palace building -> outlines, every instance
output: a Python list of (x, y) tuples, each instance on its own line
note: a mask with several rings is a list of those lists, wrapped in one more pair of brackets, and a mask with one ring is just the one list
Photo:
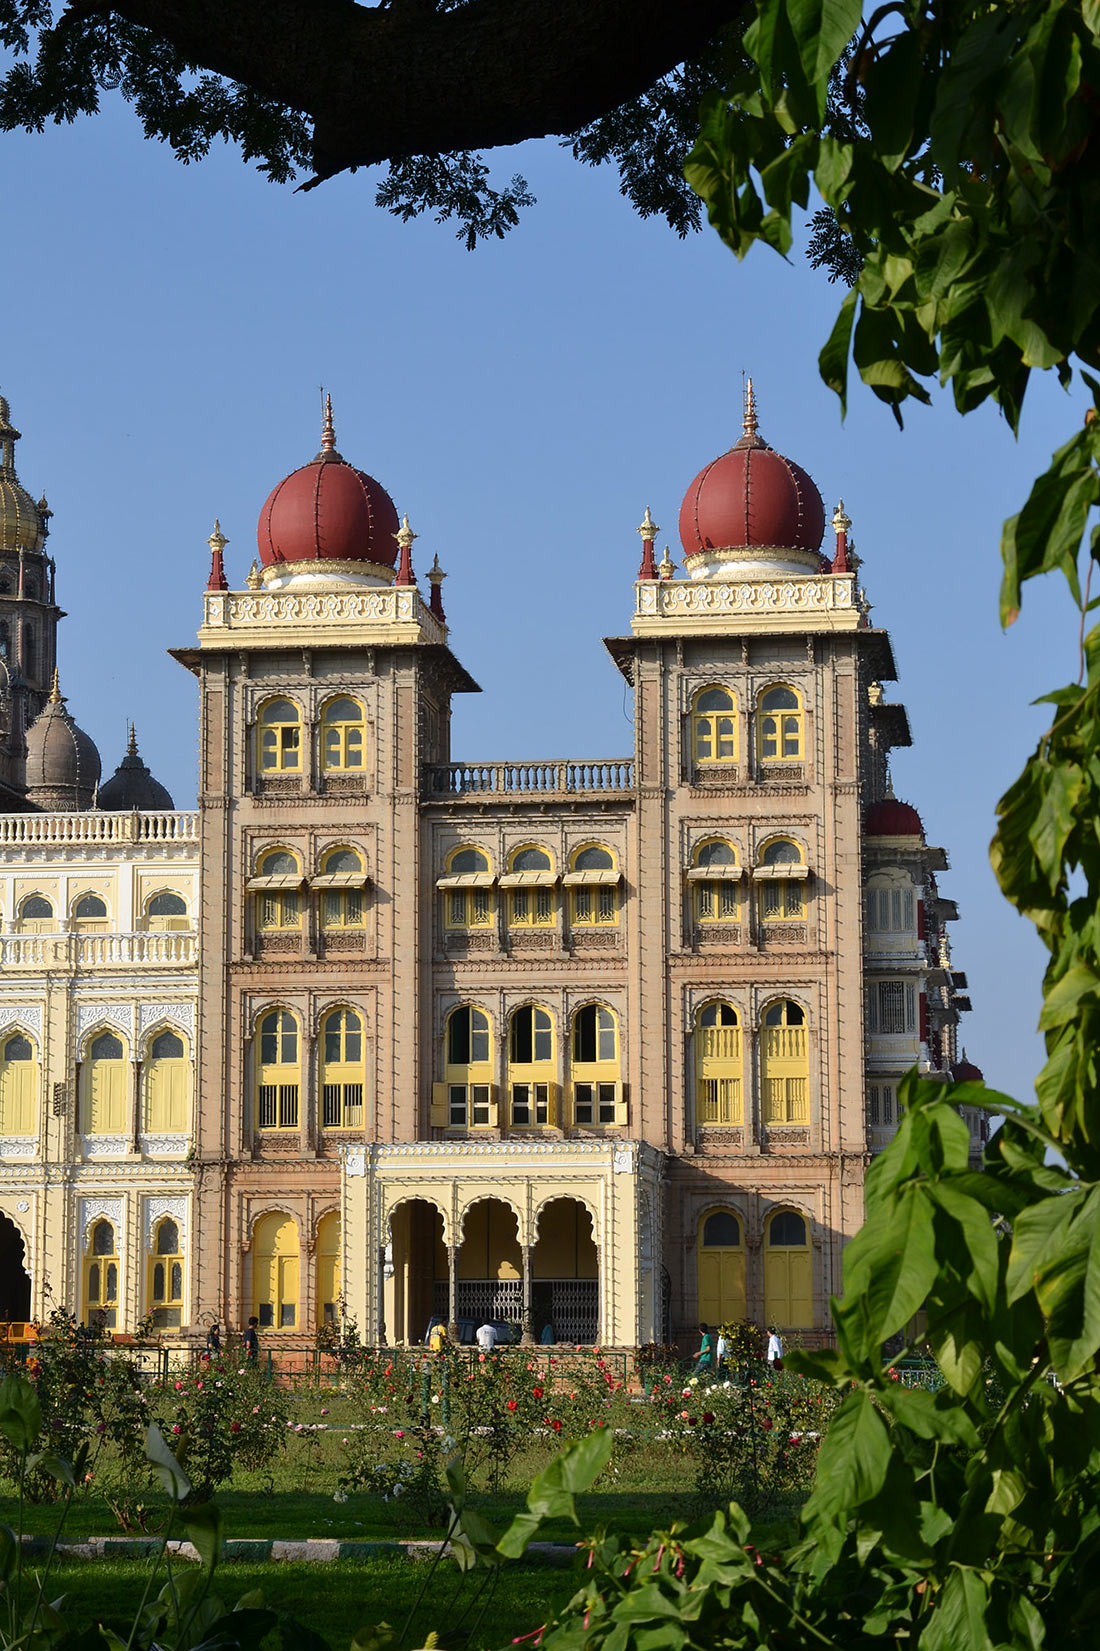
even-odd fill
[[(465, 761), (452, 756), (452, 712), (477, 685), (451, 646), (436, 560), (424, 595), (413, 571), (413, 534), (381, 484), (340, 456), (328, 409), (319, 454), (276, 486), (259, 513), (258, 557), (241, 589), (229, 588), (218, 525), (197, 640), (172, 652), (200, 685), (198, 811), (179, 812), (131, 745), (110, 781), (59, 691), (49, 511), (18, 483), (8, 405), (0, 398), (0, 1005), (0, 1317), (41, 1317), (57, 1304), (123, 1332), (146, 1320), (180, 1340), (257, 1315), (265, 1335), (291, 1345), (346, 1317), (368, 1342), (419, 1342), (434, 1315), (471, 1329), (491, 1317), (558, 1340), (629, 1346), (744, 1317), (823, 1335), (846, 1241), (861, 1225), (866, 1167), (898, 1126), (898, 1080), (914, 1064), (930, 1076), (979, 1076), (956, 1045), (967, 980), (952, 965), (945, 926), (957, 913), (937, 884), (948, 862), (889, 784), (889, 750), (911, 743), (905, 710), (883, 694), (896, 673), (888, 634), (872, 626), (842, 505), (825, 553), (825, 508), (811, 476), (760, 437), (750, 384), (741, 439), (693, 480), (680, 508), (681, 567), (654, 557), (658, 529), (647, 509), (629, 624), (604, 643), (633, 695), (634, 752), (606, 760)], [(977, 1159), (986, 1124), (977, 1109), (967, 1114)]]

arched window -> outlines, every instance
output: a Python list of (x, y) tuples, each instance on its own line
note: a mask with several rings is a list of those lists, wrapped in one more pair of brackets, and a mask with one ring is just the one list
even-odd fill
[(184, 1259), (180, 1239), (180, 1230), (176, 1220), (165, 1218), (158, 1223), (154, 1237), (153, 1252), (149, 1259), (149, 1305), (156, 1327), (178, 1327), (182, 1321), (184, 1268)]
[(256, 894), (256, 929), (263, 934), (300, 930), (302, 913), (300, 893), (303, 879), (299, 859), (294, 853), (281, 849), (274, 849), (263, 854), (258, 862), (257, 875), (249, 880), (248, 888)]
[(56, 928), (54, 908), (50, 900), (39, 894), (32, 894), (22, 901), (19, 908), (19, 925), (22, 933), (39, 933), (50, 932)]
[(20, 1031), (6, 1037), (0, 1049), (0, 1136), (34, 1136), (37, 1132), (39, 1071), (35, 1048), (28, 1037)]
[(329, 1211), (318, 1224), (315, 1252), (316, 1260), (316, 1311), (318, 1324), (335, 1324), (338, 1318), (341, 1289), (341, 1226), (339, 1212)]
[(301, 767), (301, 722), (299, 708), (288, 699), (278, 698), (269, 701), (261, 708), (257, 725), (257, 765), (260, 772), (266, 774), (299, 774)]
[(770, 841), (762, 850), (759, 863), (754, 871), (754, 880), (758, 884), (760, 917), (764, 923), (779, 921), (804, 921), (806, 913), (804, 887), (808, 872), (802, 851), (796, 843), (788, 839), (781, 838)]
[(24, 674), (31, 682), (37, 678), (37, 646), (35, 632), (29, 623), (23, 626), (23, 658), (22, 665)]
[(271, 1330), (293, 1329), (297, 1327), (299, 1291), (299, 1239), (297, 1223), (291, 1218), (279, 1212), (263, 1216), (256, 1224), (252, 1245), (253, 1309), (261, 1327)]
[(89, 1324), (97, 1323), (105, 1329), (117, 1328), (120, 1264), (115, 1227), (109, 1220), (102, 1219), (95, 1222), (92, 1228), (85, 1257), (85, 1314)]
[(142, 1070), (144, 1093), (144, 1131), (151, 1134), (181, 1134), (187, 1132), (190, 1124), (191, 1066), (183, 1036), (172, 1030), (162, 1030), (154, 1035), (149, 1042)]
[(614, 1011), (602, 1004), (589, 1004), (579, 1009), (573, 1019), (571, 1068), (573, 1120), (578, 1126), (615, 1125), (626, 1122), (621, 1090), (618, 1023)]
[(911, 881), (898, 874), (887, 873), (873, 877), (866, 891), (866, 915), (868, 932), (875, 933), (915, 934), (916, 929), (916, 911), (914, 891)]
[(100, 895), (90, 892), (78, 897), (73, 907), (73, 927), (83, 932), (106, 932), (108, 927), (108, 910), (105, 902)]
[(802, 761), (804, 753), (804, 718), (801, 695), (790, 686), (780, 685), (765, 689), (760, 695), (758, 702), (758, 754), (762, 763)]
[(259, 1059), (257, 1063), (257, 1125), (262, 1130), (297, 1130), (299, 1122), (300, 1068), (298, 1023), (292, 1013), (284, 1008), (273, 1008), (261, 1016), (258, 1029)]
[(83, 1102), (84, 1133), (95, 1135), (121, 1134), (128, 1131), (130, 1126), (128, 1099), (128, 1064), (122, 1039), (113, 1032), (104, 1031), (93, 1038), (87, 1048), (81, 1071)]
[(555, 921), (554, 885), (556, 880), (552, 857), (546, 849), (536, 846), (528, 846), (516, 850), (510, 855), (508, 872), (500, 879), (501, 885), (509, 891), (508, 921), (511, 928), (552, 928)]
[(510, 1024), (509, 1047), (509, 1089), (512, 1126), (524, 1128), (557, 1124), (557, 1076), (554, 1043), (554, 1023), (549, 1011), (540, 1006), (524, 1005), (513, 1012)]
[(311, 887), (319, 891), (321, 928), (326, 932), (362, 929), (365, 923), (365, 888), (368, 880), (360, 853), (354, 849), (343, 847), (329, 850), (324, 857), (320, 874), (312, 879)]
[(145, 925), (147, 930), (158, 932), (182, 931), (191, 928), (187, 904), (181, 895), (173, 891), (162, 891), (150, 897), (145, 909)]
[(772, 1214), (766, 1223), (764, 1251), (765, 1314), (767, 1326), (778, 1328), (810, 1328), (813, 1323), (812, 1259), (806, 1219), (795, 1210), (783, 1209)]
[(433, 1086), (433, 1126), (458, 1128), (496, 1126), (497, 1114), (493, 1085), (491, 1021), (485, 1010), (469, 1005), (460, 1005), (451, 1011), (446, 1023), (444, 1038), (444, 1080)]
[(464, 845), (452, 851), (446, 861), (446, 875), (438, 880), (438, 887), (444, 891), (446, 927), (455, 930), (487, 930), (493, 926), (494, 915), (492, 887), (494, 880), (490, 859), (484, 850)]
[(574, 926), (584, 928), (615, 926), (618, 922), (620, 874), (613, 854), (605, 845), (590, 845), (574, 852), (570, 869), (564, 881), (572, 890), (572, 921)]
[(322, 1068), (321, 1073), (322, 1099), (322, 1127), (338, 1129), (362, 1128), (364, 1113), (365, 1072), (363, 1022), (359, 1013), (345, 1007), (329, 1011), (322, 1024), (321, 1035)]
[(747, 1317), (745, 1275), (745, 1254), (741, 1224), (737, 1215), (732, 1210), (722, 1209), (707, 1214), (700, 1223), (698, 1263), (699, 1317), (703, 1323), (719, 1326), (742, 1321)]
[(359, 702), (346, 695), (328, 701), (323, 708), (321, 722), (322, 744), (322, 768), (327, 773), (360, 772), (365, 766), (365, 713)]
[(700, 690), (694, 697), (692, 704), (692, 739), (694, 762), (698, 764), (731, 763), (737, 759), (737, 722), (735, 697), (729, 689), (722, 687), (709, 687)]
[(697, 1016), (695, 1040), (696, 1094), (696, 1119), (700, 1125), (740, 1125), (743, 1121), (742, 1083), (743, 1059), (741, 1029), (736, 1011), (726, 1002), (712, 1002), (702, 1008)]
[(741, 872), (735, 848), (726, 839), (713, 839), (699, 844), (693, 852), (693, 864), (687, 876), (693, 890), (695, 919), (699, 924), (740, 922), (740, 884)]
[(807, 1031), (803, 1009), (791, 1000), (783, 999), (767, 1007), (763, 1016), (760, 1053), (763, 1123), (775, 1125), (806, 1125), (809, 1118), (809, 1075)]

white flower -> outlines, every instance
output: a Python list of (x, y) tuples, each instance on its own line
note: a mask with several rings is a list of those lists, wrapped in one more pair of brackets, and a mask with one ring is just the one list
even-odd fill
[(337, 1490), (333, 1496), (333, 1501), (338, 1504), (344, 1504), (349, 1500), (346, 1492), (342, 1490)]

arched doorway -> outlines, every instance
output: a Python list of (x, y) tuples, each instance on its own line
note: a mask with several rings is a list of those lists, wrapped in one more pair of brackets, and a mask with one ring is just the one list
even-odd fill
[(8, 1217), (0, 1215), (0, 1321), (29, 1320), (31, 1312), (31, 1281), (25, 1266), (26, 1253), (24, 1239), (18, 1228)]
[(730, 1209), (718, 1209), (706, 1215), (701, 1222), (699, 1238), (698, 1265), (699, 1319), (710, 1326), (741, 1322), (746, 1318), (745, 1254), (740, 1219)]
[(764, 1239), (765, 1316), (767, 1327), (808, 1328), (813, 1326), (812, 1264), (807, 1220), (798, 1211), (783, 1209), (772, 1214), (767, 1222)]
[(299, 1323), (299, 1235), (296, 1220), (282, 1212), (273, 1212), (264, 1216), (256, 1223), (252, 1249), (253, 1310), (263, 1330), (295, 1330)]
[(384, 1317), (387, 1335), (397, 1343), (423, 1343), (431, 1318), (436, 1317), (446, 1322), (449, 1314), (449, 1273), (442, 1212), (428, 1200), (416, 1198), (402, 1202), (393, 1211), (389, 1222), (390, 1242), (386, 1268)]
[(464, 1341), (472, 1340), (479, 1325), (487, 1321), (502, 1321), (514, 1326), (518, 1335), (523, 1319), (523, 1268), (516, 1213), (501, 1200), (489, 1198), (478, 1201), (467, 1210), (463, 1224), (463, 1236), (457, 1259), (456, 1307), (460, 1338)]
[(599, 1329), (599, 1266), (591, 1213), (580, 1200), (564, 1197), (549, 1201), (539, 1213), (536, 1240), (532, 1250), (532, 1327), (536, 1340), (542, 1341), (549, 1325), (553, 1340), (590, 1345), (597, 1341)]

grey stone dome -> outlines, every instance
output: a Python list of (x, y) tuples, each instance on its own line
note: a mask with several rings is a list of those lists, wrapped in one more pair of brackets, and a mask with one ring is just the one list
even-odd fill
[(129, 742), (126, 754), (114, 773), (100, 788), (98, 795), (99, 808), (106, 810), (139, 810), (143, 811), (174, 810), (174, 802), (167, 789), (156, 780), (138, 753), (135, 728), (131, 723)]
[(94, 741), (75, 724), (60, 693), (56, 671), (52, 692), (44, 708), (27, 732), (26, 782), (28, 801), (46, 811), (87, 809), (92, 807), (101, 771), (100, 755)]

